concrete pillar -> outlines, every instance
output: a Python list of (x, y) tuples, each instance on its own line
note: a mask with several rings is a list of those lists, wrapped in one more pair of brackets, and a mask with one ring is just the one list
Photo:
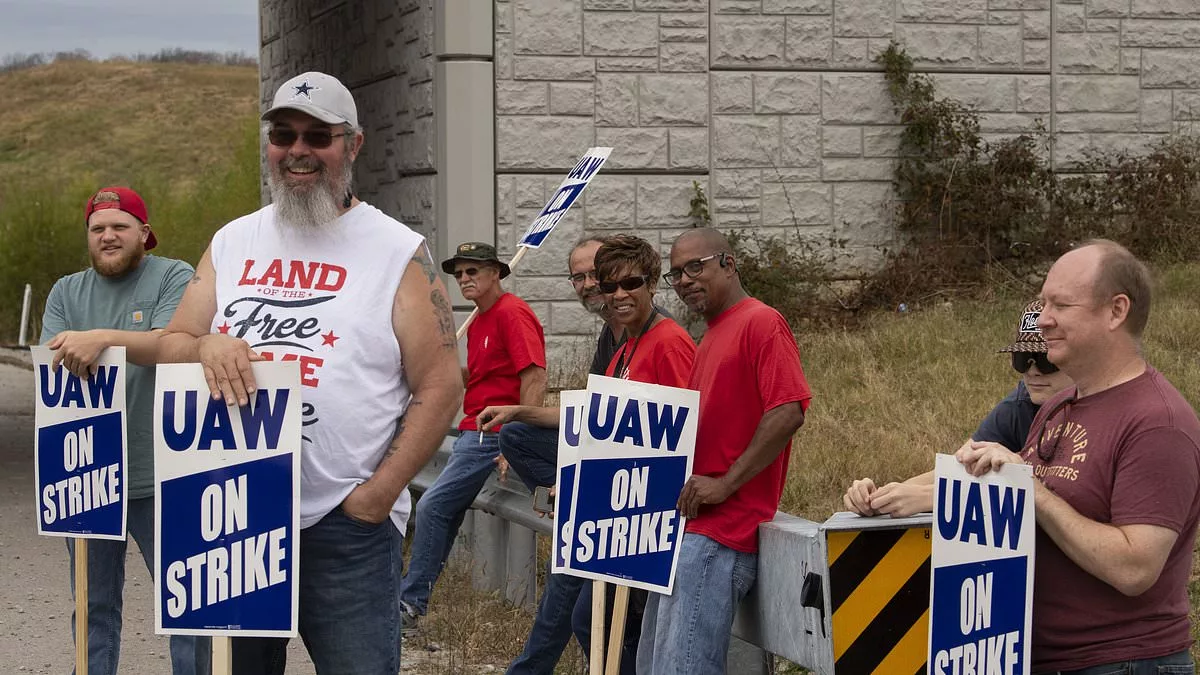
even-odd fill
[(727, 673), (736, 673), (740, 675), (773, 675), (775, 671), (773, 655), (752, 644), (740, 639), (732, 635), (727, 658)]
[(474, 514), (472, 573), (472, 583), (476, 589), (491, 592), (504, 590), (505, 586), (507, 557), (506, 550), (506, 535), (507, 523), (501, 518), (476, 510)]
[[(492, 0), (442, 0), (436, 3), (435, 26), (435, 77), (437, 134), (436, 223), (437, 232), (435, 257), (440, 260), (448, 257), (456, 245), (467, 240), (495, 243), (495, 162)], [(448, 283), (455, 308), (471, 308), (460, 295), (455, 284)]]
[(536, 578), (537, 569), (536, 550), (536, 536), (533, 531), (514, 523), (508, 523), (505, 597), (511, 604), (533, 610), (536, 606), (537, 597)]

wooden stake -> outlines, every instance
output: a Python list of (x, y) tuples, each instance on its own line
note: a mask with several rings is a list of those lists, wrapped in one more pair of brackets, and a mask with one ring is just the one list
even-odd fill
[[(456, 340), (461, 340), (465, 334), (470, 323), (474, 320), (478, 313), (478, 307), (475, 307), (465, 321), (459, 328), (456, 333)], [(517, 251), (508, 264), (511, 271), (514, 270), (529, 249), (524, 246), (519, 246)]]
[(232, 661), (231, 636), (213, 636), (211, 640), (212, 648), (212, 675), (232, 675)]
[(590, 664), (589, 675), (604, 675), (604, 634), (606, 593), (607, 583), (600, 581), (593, 581), (592, 588), (593, 595), (592, 599)]
[(88, 675), (88, 540), (83, 538), (74, 538), (75, 621), (75, 645), (76, 675)]
[(630, 590), (629, 586), (617, 585), (615, 593), (605, 675), (618, 675), (622, 658), (624, 633), (625, 629)]

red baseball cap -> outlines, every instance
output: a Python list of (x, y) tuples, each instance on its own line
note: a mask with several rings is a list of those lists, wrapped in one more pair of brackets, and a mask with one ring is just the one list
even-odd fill
[[(126, 187), (114, 187), (104, 187), (88, 199), (85, 208), (85, 225), (92, 214), (96, 211), (113, 208), (123, 211), (133, 216), (142, 224), (147, 224), (148, 220), (147, 209), (143, 200), (134, 190)], [(157, 239), (151, 228), (144, 246), (144, 250), (149, 250), (157, 246)]]

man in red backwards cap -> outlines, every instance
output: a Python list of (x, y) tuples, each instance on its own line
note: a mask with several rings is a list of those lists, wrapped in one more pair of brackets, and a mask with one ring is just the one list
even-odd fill
[[(89, 198), (84, 212), (91, 268), (63, 277), (56, 282), (47, 299), (40, 342), (55, 350), (53, 368), (64, 367), (84, 379), (93, 371), (100, 353), (109, 346), (124, 346), (129, 364), (126, 369), (127, 419), (127, 531), (138, 544), (148, 568), (153, 572), (154, 533), (153, 406), (155, 363), (159, 336), (174, 312), (194, 271), (186, 262), (146, 254), (157, 244), (142, 197), (127, 187), (105, 187)], [(114, 675), (118, 669), (126, 540), (95, 540), (88, 547), (88, 620), (89, 674)], [(209, 670), (209, 639), (174, 635), (169, 639), (173, 675), (207, 674)], [(73, 539), (67, 539), (67, 549), (74, 565)]]

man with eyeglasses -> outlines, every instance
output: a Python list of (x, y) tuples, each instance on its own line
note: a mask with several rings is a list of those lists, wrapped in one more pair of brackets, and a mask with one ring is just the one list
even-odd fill
[[(995, 442), (1009, 449), (1022, 448), (1039, 407), (1056, 394), (1072, 385), (1071, 379), (1047, 359), (1045, 342), (1037, 325), (1042, 308), (1041, 300), (1034, 300), (1025, 307), (1019, 320), (1015, 340), (999, 352), (1011, 354), (1011, 365), (1021, 376), (1016, 388), (993, 408), (967, 442)], [(843, 503), (849, 511), (865, 516), (887, 515), (899, 518), (933, 510), (934, 490), (934, 473), (930, 471), (901, 482), (892, 482), (878, 488), (870, 477), (855, 480), (843, 497)]]
[[(401, 617), (398, 597), (401, 545), (411, 507), (407, 484), (439, 447), (463, 393), (453, 318), (445, 288), (422, 236), (352, 195), (352, 166), (364, 143), (353, 96), (335, 77), (311, 71), (284, 82), (263, 117), (267, 125), (266, 169), (273, 204), (224, 226), (214, 236), (160, 345), (161, 362), (201, 362), (214, 398), (243, 407), (256, 390), (250, 363), (266, 359), (298, 361), (303, 392), (303, 424), (301, 452), (299, 630), (318, 672), (394, 675), (399, 670)], [(249, 675), (284, 673), (287, 638), (234, 638), (234, 672)]]
[[(51, 367), (63, 367), (83, 380), (95, 372), (100, 352), (113, 345), (126, 347), (127, 437), (127, 533), (136, 542), (148, 569), (154, 572), (155, 507), (153, 447), (154, 366), (161, 334), (180, 301), (194, 269), (185, 262), (146, 253), (158, 244), (142, 197), (131, 188), (114, 186), (100, 189), (85, 204), (85, 229), (91, 268), (58, 279), (50, 291), (43, 316), (41, 343), (55, 351)], [(88, 672), (92, 675), (116, 675), (120, 651), (127, 540), (92, 539), (88, 547)], [(211, 649), (207, 637), (172, 635), (168, 644), (173, 675), (208, 675)], [(65, 540), (73, 568), (75, 549), (73, 537)]]
[(1047, 357), (1074, 380), (1075, 386), (1042, 405), (1019, 455), (993, 443), (974, 443), (956, 453), (960, 461), (976, 476), (1013, 461), (1033, 465), (1038, 536), (1034, 583), (1032, 672), (1089, 675), (1103, 673), (1191, 673), (1188, 588), (1200, 503), (1200, 419), (1179, 392), (1144, 359), (1141, 338), (1149, 316), (1152, 281), (1148, 269), (1125, 248), (1108, 240), (1092, 240), (1060, 257), (1051, 268), (1042, 287), (1043, 308), (1038, 323), (1048, 346)]
[[(467, 366), (462, 374), (466, 387), (463, 403), (464, 418), (459, 423), (460, 436), (456, 439), (449, 461), (432, 486), (417, 502), (415, 532), (410, 551), (409, 565), (400, 587), (404, 629), (415, 629), (418, 618), (427, 612), (430, 595), (447, 559), (466, 512), (497, 463), (501, 462), (497, 429), (482, 430), (476, 418), (487, 405), (543, 405), (547, 378), (543, 327), (531, 308), (515, 295), (504, 291), (500, 282), (511, 273), (509, 266), (498, 259), (495, 247), (487, 243), (469, 242), (459, 245), (453, 257), (442, 262), (442, 270), (455, 278), (464, 297), (474, 303), (480, 312), (467, 330)], [(501, 463), (502, 478), (508, 468)]]
[(758, 525), (774, 518), (782, 492), (794, 434), (801, 426), (811, 398), (794, 336), (781, 313), (745, 293), (727, 239), (715, 229), (703, 228), (683, 232), (671, 246), (669, 272), (663, 277), (690, 309), (704, 317), (708, 327), (697, 351), (688, 386), (701, 392), (693, 473), (678, 497), (678, 510), (688, 519), (680, 548), (673, 594), (649, 593), (638, 651), (637, 672), (644, 675), (724, 673), (732, 623), (737, 606), (751, 588), (757, 573)]

